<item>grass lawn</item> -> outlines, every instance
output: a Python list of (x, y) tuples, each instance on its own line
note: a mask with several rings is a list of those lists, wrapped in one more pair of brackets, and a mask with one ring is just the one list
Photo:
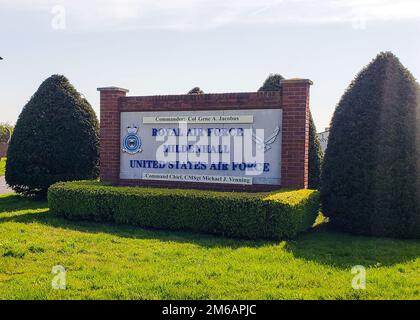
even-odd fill
[[(406, 298), (420, 299), (420, 241), (406, 241), (360, 237), (330, 232), (324, 224), (292, 241), (275, 242), (238, 240), (197, 234), (148, 230), (134, 227), (82, 222), (73, 222), (58, 218), (49, 213), (46, 203), (27, 200), (15, 195), (0, 196), (0, 299), (331, 299), (402, 299)], [(354, 290), (351, 286), (351, 267), (355, 265), (364, 265), (367, 269), (367, 290)], [(51, 290), (52, 268), (56, 265), (63, 265), (67, 270), (67, 290)]]
[(0, 161), (0, 176), (4, 176), (5, 174), (5, 168), (6, 162), (6, 158), (1, 158)]

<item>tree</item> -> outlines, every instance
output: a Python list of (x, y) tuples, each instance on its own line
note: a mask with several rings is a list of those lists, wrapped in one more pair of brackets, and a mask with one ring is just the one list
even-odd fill
[(93, 179), (98, 176), (99, 146), (99, 127), (97, 117), (87, 100), (80, 95), (63, 75), (53, 75), (42, 83), (37, 91), (23, 109), (18, 119), (9, 147), (6, 168), (6, 182), (18, 193), (28, 194), (45, 195), (49, 186), (55, 182), (86, 179)]
[(0, 123), (0, 143), (5, 143), (9, 142), (10, 139), (13, 132), (13, 126), (7, 123)]
[(407, 238), (420, 238), (420, 121), (419, 86), (411, 74), (391, 52), (380, 53), (367, 67), (360, 72), (344, 94), (335, 111), (332, 121), (328, 145), (323, 166), (321, 195), (324, 214), (328, 216), (332, 225), (341, 230), (358, 234)]
[(204, 94), (204, 91), (199, 88), (201, 87), (195, 87), (188, 92), (189, 95), (196, 94)]
[[(320, 185), (321, 164), (322, 162), (323, 154), (317, 134), (315, 125), (311, 114), (310, 113), (309, 132), (309, 148), (308, 181), (308, 187), (312, 189), (318, 189)], [(285, 78), (279, 74), (270, 74), (258, 91), (260, 92), (265, 91), (279, 91), (281, 88), (281, 82)]]
[(285, 79), (284, 78), (282, 75), (278, 74), (270, 74), (263, 84), (262, 87), (260, 87), (258, 91), (260, 92), (263, 91), (276, 91), (280, 90), (281, 86), (281, 81)]

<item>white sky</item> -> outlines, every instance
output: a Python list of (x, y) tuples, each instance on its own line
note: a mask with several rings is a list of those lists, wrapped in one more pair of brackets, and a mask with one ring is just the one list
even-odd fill
[[(97, 111), (99, 102), (96, 87), (110, 85), (128, 87), (134, 95), (182, 93), (197, 85), (207, 92), (256, 91), (269, 73), (280, 73), (286, 77), (302, 77), (311, 79), (316, 83), (312, 89), (312, 111), (319, 130), (328, 125), (336, 103), (356, 73), (380, 51), (392, 50), (417, 78), (420, 74), (420, 39), (420, 0), (325, 0), (222, 0), (122, 0), (58, 1), (0, 0), (0, 55), (5, 58), (0, 64), (0, 121), (15, 122), (22, 107), (45, 78), (54, 73), (64, 74), (88, 99)], [(52, 29), (55, 13), (65, 9), (65, 30)]]

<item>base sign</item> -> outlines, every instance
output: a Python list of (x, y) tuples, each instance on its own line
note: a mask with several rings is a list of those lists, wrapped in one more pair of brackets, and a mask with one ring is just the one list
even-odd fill
[(100, 125), (100, 177), (102, 181), (119, 185), (198, 188), (222, 190), (242, 190), (257, 191), (282, 187), (293, 188), (306, 188), (308, 183), (309, 115), (309, 88), (312, 81), (303, 79), (283, 80), (281, 90), (268, 92), (157, 96), (136, 97), (126, 96), (128, 90), (115, 87), (99, 88), (101, 116)]

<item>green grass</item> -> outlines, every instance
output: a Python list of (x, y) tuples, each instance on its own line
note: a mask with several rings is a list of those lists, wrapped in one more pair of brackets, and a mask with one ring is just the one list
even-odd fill
[[(84, 222), (73, 222), (53, 216), (46, 207), (46, 203), (29, 200), (15, 195), (0, 196), (0, 299), (7, 299), (420, 299), (420, 241), (408, 241), (359, 237), (327, 231), (327, 224), (321, 224), (313, 230), (292, 241), (273, 242), (267, 241), (245, 241), (197, 234), (148, 230), (134, 227)], [(364, 265), (367, 269), (367, 290), (354, 290), (351, 286), (351, 268), (355, 265)], [(51, 290), (52, 268), (56, 265), (63, 265), (67, 270), (67, 290)]]
[(1, 158), (0, 161), (0, 176), (4, 176), (5, 174), (6, 158)]

